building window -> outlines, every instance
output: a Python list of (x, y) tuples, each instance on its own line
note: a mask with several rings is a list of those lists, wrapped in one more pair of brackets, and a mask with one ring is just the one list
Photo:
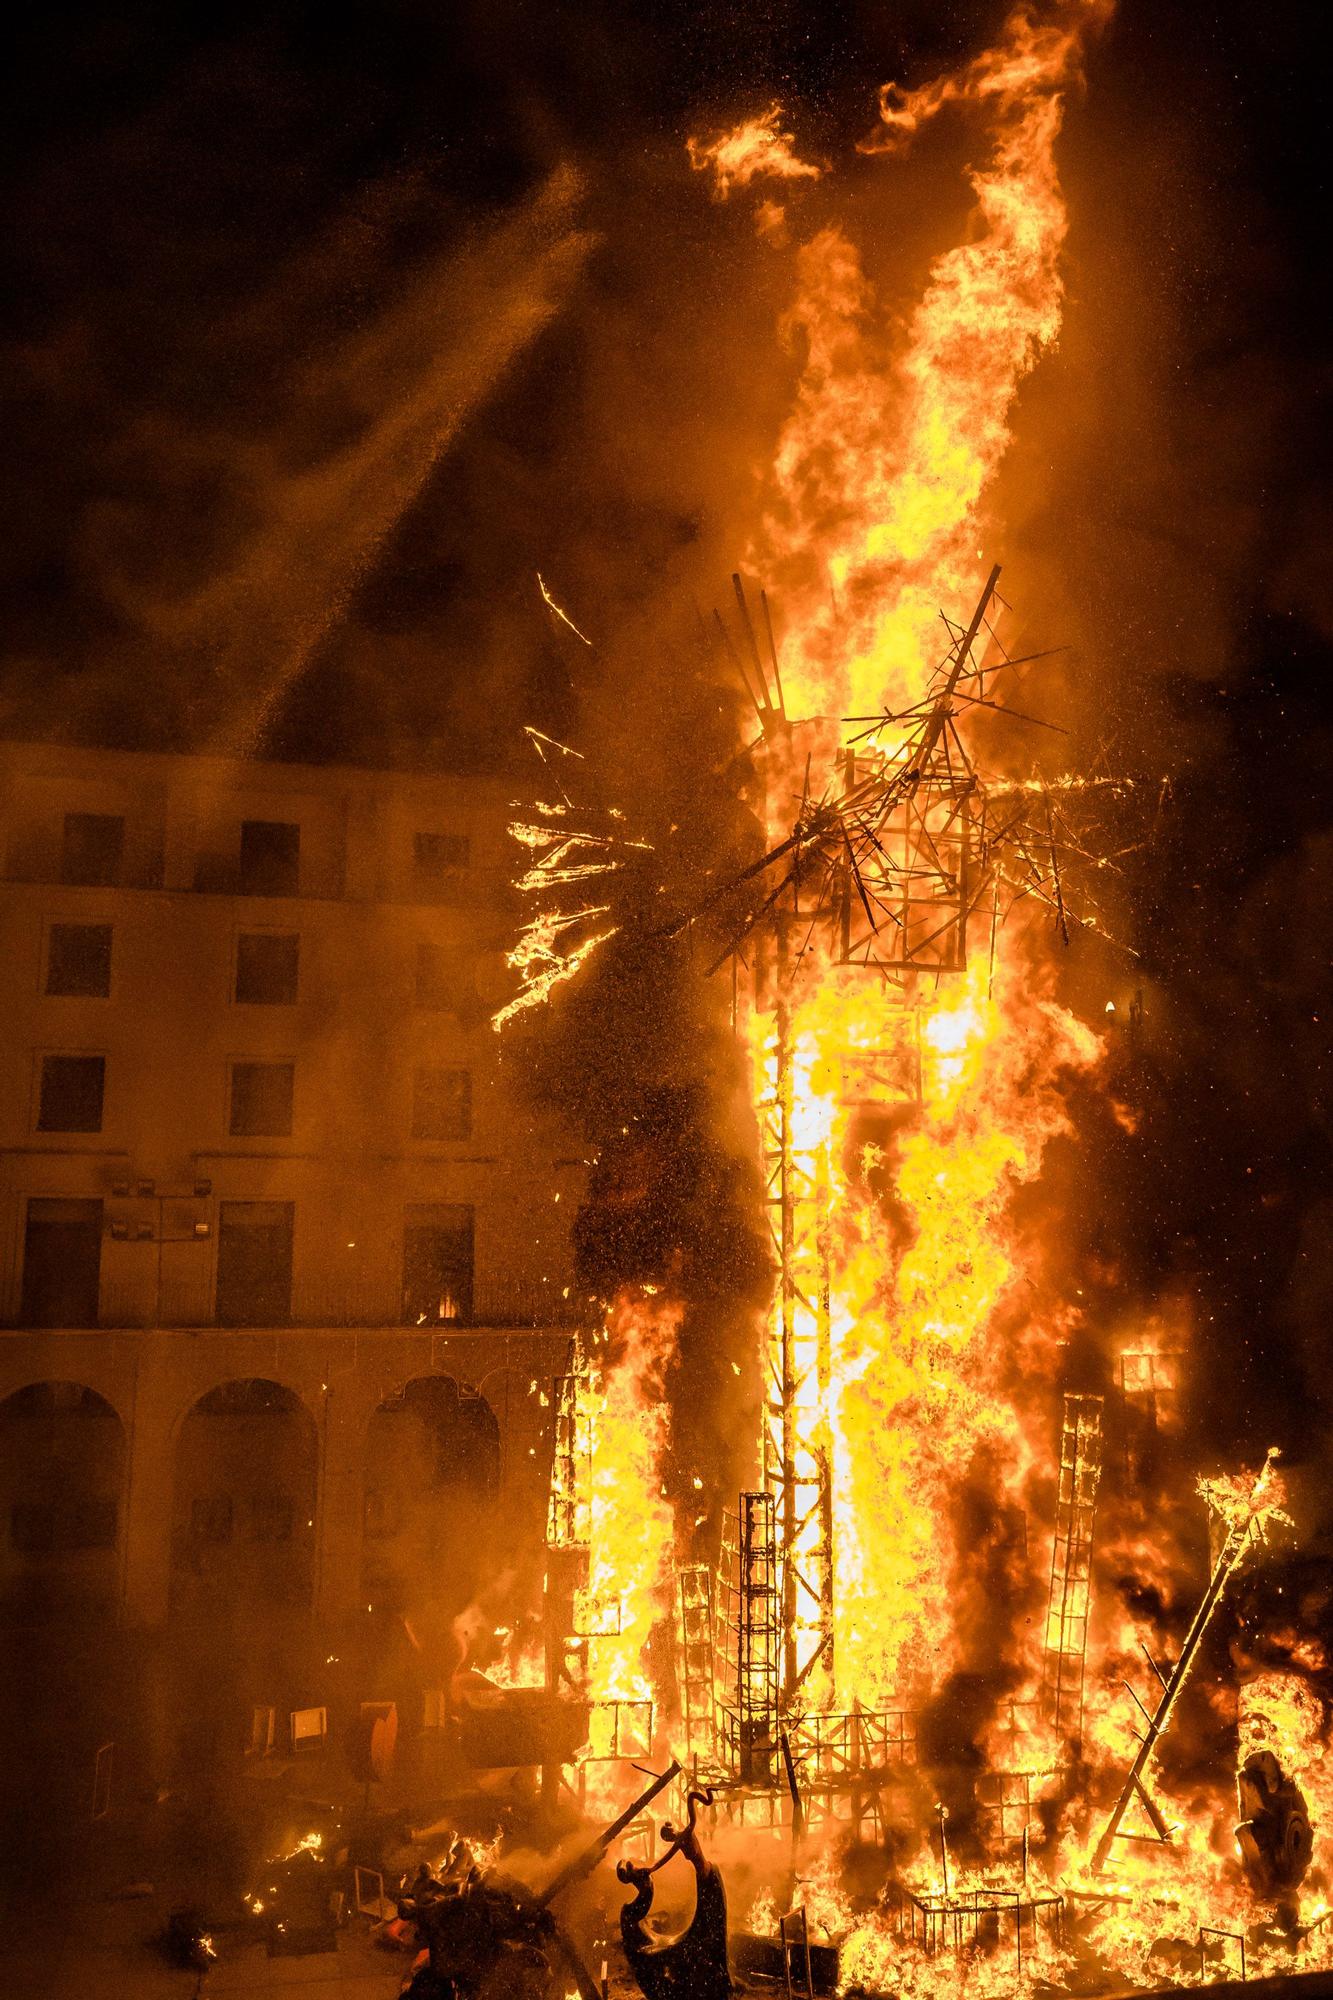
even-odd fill
[(240, 890), (244, 894), (275, 896), (296, 896), (299, 892), (300, 852), (300, 828), (297, 824), (259, 820), (245, 820), (241, 826), (240, 861)]
[(102, 1128), (105, 1063), (103, 1056), (50, 1055), (42, 1058), (39, 1105), (37, 1129), (41, 1131), (68, 1132), (100, 1132)]
[(405, 1211), (403, 1253), (402, 1320), (413, 1325), (471, 1321), (473, 1309), (475, 1215), (471, 1205), (412, 1204)]
[(239, 934), (237, 945), (235, 996), (237, 1002), (252, 1004), (291, 1005), (297, 1000), (299, 972), (299, 936), (259, 932)]
[(293, 1203), (221, 1202), (219, 1215), (216, 1320), (221, 1326), (278, 1325), (290, 1318), (294, 1212)]
[(416, 1139), (439, 1140), (464, 1140), (472, 1134), (472, 1096), (470, 1071), (465, 1068), (432, 1065), (418, 1068), (414, 1080), (412, 1135)]
[(123, 816), (85, 813), (68, 813), (64, 818), (61, 863), (61, 881), (67, 884), (86, 886), (112, 886), (120, 882), (124, 847), (125, 822)]
[(49, 926), (46, 989), (47, 995), (93, 997), (109, 997), (110, 987), (112, 932), (110, 924), (56, 924)]
[(470, 842), (467, 836), (454, 833), (419, 831), (414, 834), (414, 864), (417, 875), (425, 880), (439, 880), (467, 869), (470, 861)]
[(285, 1137), (291, 1135), (294, 1073), (293, 1063), (237, 1062), (232, 1065), (229, 1132), (233, 1136), (260, 1137)]
[(24, 1327), (89, 1327), (98, 1325), (103, 1211), (101, 1200), (30, 1199), (27, 1204), (20, 1317)]

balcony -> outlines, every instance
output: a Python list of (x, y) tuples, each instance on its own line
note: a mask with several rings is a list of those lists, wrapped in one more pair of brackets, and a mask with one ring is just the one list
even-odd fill
[[(464, 1318), (417, 1321), (423, 1332), (442, 1334), (472, 1328), (514, 1330), (573, 1325), (579, 1317), (579, 1301), (570, 1287), (570, 1297), (563, 1296), (565, 1281), (538, 1282), (510, 1279), (475, 1285), (471, 1313)], [(297, 1287), (290, 1313), (280, 1319), (266, 1318), (263, 1323), (301, 1329), (338, 1328), (399, 1328), (413, 1323), (403, 1319), (397, 1289), (368, 1284), (363, 1287)], [(112, 1282), (103, 1285), (98, 1325), (103, 1330), (155, 1328), (191, 1329), (216, 1327), (210, 1302), (202, 1301), (196, 1284), (173, 1285), (166, 1274), (155, 1311), (140, 1290), (121, 1292)], [(23, 1322), (13, 1318), (4, 1324), (20, 1330)]]

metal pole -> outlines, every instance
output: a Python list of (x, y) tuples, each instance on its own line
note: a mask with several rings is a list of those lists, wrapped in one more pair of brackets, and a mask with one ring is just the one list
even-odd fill
[(605, 1850), (659, 1795), (682, 1772), (679, 1763), (674, 1758), (668, 1770), (659, 1776), (609, 1825), (586, 1847), (578, 1852), (536, 1899), (537, 1907), (546, 1908), (568, 1886), (595, 1868)]
[(782, 1684), (786, 1691), (794, 1687), (799, 1669), (796, 1638), (798, 1498), (796, 1480), (797, 1437), (796, 1428), (797, 1373), (795, 1352), (795, 1227), (792, 1148), (794, 1108), (788, 994), (790, 974), (787, 912), (778, 912), (776, 985), (777, 1073), (777, 1112), (779, 1147), (780, 1355), (780, 1392), (779, 1445), (781, 1585), (783, 1663)]

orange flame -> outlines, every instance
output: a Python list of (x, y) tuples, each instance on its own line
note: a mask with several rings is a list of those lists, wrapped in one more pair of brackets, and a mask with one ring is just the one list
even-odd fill
[[(912, 1705), (969, 1660), (962, 1500), (979, 1465), (989, 1489), (1020, 1495), (1033, 1472), (1051, 1473), (1050, 1430), (1064, 1342), (1080, 1316), (1075, 1300), (1043, 1301), (1039, 1259), (1017, 1218), (1014, 1196), (1041, 1174), (1047, 1144), (1066, 1129), (1066, 1083), (1100, 1063), (1101, 1039), (1057, 1002), (1050, 955), (1008, 930), (954, 974), (903, 969), (896, 983), (838, 959), (831, 937), (812, 925), (789, 943), (780, 1007), (757, 980), (746, 1021), (756, 1108), (770, 1155), (778, 1129), (818, 1228), (788, 1231), (788, 1284), (768, 1327), (763, 1375), (795, 1413), (796, 1572), (809, 1580), (830, 1554), (811, 1494), (825, 1454), (830, 1468), (833, 1672), (803, 1678), (801, 1698), (814, 1706)], [(975, 600), (993, 495), (1022, 381), (1059, 336), (1067, 217), (1055, 158), (1066, 102), (1109, 0), (1061, 0), (1012, 12), (996, 45), (959, 71), (913, 90), (886, 84), (868, 153), (896, 154), (925, 122), (953, 108), (979, 122), (987, 153), (969, 175), (976, 201), (965, 240), (938, 257), (901, 333), (886, 318), (849, 235), (823, 226), (796, 252), (797, 291), (783, 330), (803, 355), (795, 402), (778, 442), (764, 515), (748, 557), (787, 615), (781, 674), (789, 729), (771, 728), (763, 750), (768, 835), (776, 845), (790, 832), (795, 800), (832, 794), (846, 716), (884, 716), (870, 747), (895, 755), (891, 716), (923, 701), (946, 644), (939, 615), (964, 616)], [(1107, 1816), (1096, 1794), (1068, 1803), (1052, 1838), (1034, 1808), (1022, 1862), (951, 1870), (924, 1839), (907, 1878), (939, 1897), (1035, 1879), (1091, 1892), (1082, 1940), (1124, 1979), (1236, 1969), (1237, 1937), (1257, 1915), (1234, 1848), (1235, 1793), (1226, 1770), (1171, 1799), (1169, 1771), (1153, 1770), (1173, 1837), (1117, 1850), (1111, 1876), (1081, 1881)], [(1240, 1748), (1273, 1747), (1307, 1790), (1316, 1829), (1315, 1865), (1295, 1904), (1308, 1930), (1250, 1929), (1250, 1972), (1333, 1961), (1332, 1858), (1319, 1828), (1332, 1806), (1325, 1707), (1295, 1673), (1261, 1675), (1242, 1690)], [(843, 1942), (842, 1978), (897, 1993), (1013, 1991), (1016, 1971), (1004, 1954), (913, 1958), (885, 1906), (866, 1914), (830, 1878), (805, 1894), (813, 1919)], [(1124, 1683), (1145, 1680), (1138, 1622), (1120, 1603), (1094, 1603), (1083, 1753), (1100, 1776), (1121, 1783), (1145, 1726)], [(1014, 1698), (1008, 1734), (993, 1716), (978, 1742), (1044, 1806), (1062, 1783), (1063, 1746), (1032, 1704), (1045, 1622), (1038, 1614), (1003, 1639)], [(1149, 1326), (1121, 1338), (1125, 1396), (1165, 1431), (1176, 1415), (1178, 1341)], [(1169, 1600), (1186, 1567), (1170, 1526), (1120, 1520), (1111, 1527), (1117, 1566)], [(1255, 1542), (1281, 1515), (1275, 1481), (1255, 1504), (1253, 1480), (1213, 1482), (1207, 1497)], [(1073, 1965), (1054, 1942), (1025, 1957), (1027, 1973), (1063, 1982)], [(808, 1592), (788, 1608), (809, 1659), (823, 1629)], [(1039, 1606), (1050, 1542), (1014, 1558)], [(1166, 1631), (1151, 1631), (1154, 1659), (1165, 1658)], [(1179, 1960), (1153, 1956), (1168, 1939)]]
[(968, 240), (937, 259), (899, 351), (892, 353), (855, 247), (835, 228), (824, 229), (800, 252), (800, 288), (788, 324), (808, 345), (796, 406), (778, 444), (773, 499), (754, 558), (794, 619), (784, 677), (804, 713), (866, 712), (919, 699), (940, 650), (938, 613), (959, 608), (975, 593), (981, 503), (1008, 443), (1010, 414), (1018, 385), (1059, 331), (1062, 295), (1059, 258), (1067, 223), (1054, 157), (1067, 88), (1078, 77), (1085, 36), (1108, 13), (1105, 0), (1060, 9), (1059, 23), (1037, 28), (1026, 8), (1011, 15), (1000, 43), (961, 74), (907, 95), (887, 86), (880, 105), (891, 136), (877, 147), (898, 146), (926, 118), (951, 98), (975, 104), (987, 119), (990, 162), (970, 175), (977, 202)]
[(706, 143), (691, 137), (685, 142), (693, 170), (712, 173), (714, 199), (726, 200), (733, 189), (747, 187), (757, 180), (767, 178), (789, 181), (820, 178), (821, 168), (797, 156), (793, 134), (781, 129), (782, 108), (775, 102), (763, 113)]
[[(1029, 1368), (1032, 1356), (998, 1350), (994, 1327), (1022, 1277), (1008, 1217), (1013, 1192), (1039, 1173), (1045, 1143), (1064, 1127), (1061, 1073), (1097, 1063), (1099, 1042), (1050, 997), (1048, 980), (1007, 944), (993, 970), (974, 957), (966, 974), (913, 996), (854, 969), (808, 965), (789, 1008), (800, 1145), (823, 1159), (828, 1177), (829, 1336), (826, 1387), (803, 1375), (810, 1422), (827, 1421), (832, 1468), (836, 1687), (838, 1702), (885, 1703), (957, 1663), (950, 1507), (979, 1452), (1020, 1480), (1033, 1460), (1027, 1413), (1002, 1386), (1005, 1373)], [(797, 253), (798, 290), (786, 331), (806, 344), (796, 402), (779, 441), (762, 533), (751, 555), (789, 614), (782, 678), (790, 717), (865, 715), (921, 701), (943, 649), (939, 612), (962, 613), (975, 595), (984, 501), (1007, 444), (1017, 386), (1059, 330), (1065, 213), (1053, 156), (1067, 87), (1078, 74), (1084, 35), (1106, 9), (1091, 5), (1061, 11), (1058, 25), (1037, 26), (1025, 10), (1011, 16), (1000, 43), (962, 72), (911, 94), (887, 87), (880, 105), (894, 147), (948, 101), (971, 104), (986, 121), (991, 157), (971, 178), (977, 201), (968, 241), (940, 256), (896, 350), (854, 246), (838, 229), (824, 228)], [(895, 1111), (889, 1147), (856, 1157), (857, 1116), (839, 1082), (847, 1051), (883, 1051), (914, 1042), (919, 1050), (921, 1105)], [(769, 1013), (751, 1020), (758, 1101), (773, 1096), (776, 1028)], [(771, 833), (778, 835), (794, 784), (770, 755)], [(1052, 1370), (1058, 1333), (1035, 1328), (1018, 1337)], [(838, 731), (823, 732), (824, 757), (837, 754)]]
[(594, 1701), (651, 1701), (653, 1693), (646, 1662), (653, 1625), (670, 1608), (674, 1558), (674, 1521), (662, 1486), (671, 1434), (664, 1379), (676, 1349), (682, 1309), (646, 1288), (625, 1287), (616, 1295), (591, 1358), (591, 1463), (589, 1521), (590, 1566), (585, 1630), (589, 1633), (587, 1694)]

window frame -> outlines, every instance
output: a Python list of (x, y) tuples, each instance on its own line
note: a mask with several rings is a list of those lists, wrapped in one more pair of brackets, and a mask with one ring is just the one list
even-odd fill
[[(129, 824), (127, 812), (92, 812), (78, 809), (65, 811), (62, 817), (58, 879), (63, 886), (113, 888), (124, 886), (127, 842)], [(113, 872), (90, 881), (67, 873), (67, 849), (70, 821), (97, 822), (118, 822), (121, 832), (119, 848)]]
[[(64, 1223), (84, 1225), (88, 1232), (84, 1239), (85, 1248), (95, 1246), (94, 1280), (89, 1292), (90, 1308), (82, 1315), (80, 1324), (87, 1329), (100, 1326), (104, 1276), (102, 1251), (107, 1229), (106, 1205), (101, 1197), (65, 1196), (37, 1189), (21, 1195), (18, 1240), (18, 1308), (22, 1323), (29, 1328), (70, 1324), (67, 1315), (47, 1319), (38, 1308), (31, 1261), (34, 1231)], [(57, 1216), (44, 1211), (72, 1206), (80, 1211), (77, 1216)], [(70, 1247), (68, 1243), (64, 1246), (64, 1269), (70, 1270)]]
[[(297, 1062), (293, 1056), (259, 1056), (247, 1054), (228, 1058), (226, 1072), (226, 1095), (224, 1109), (224, 1132), (229, 1139), (289, 1139), (293, 1137), (296, 1124), (296, 1084)], [(287, 1127), (285, 1131), (237, 1129), (235, 1125), (235, 1077), (238, 1069), (285, 1069), (290, 1072), (291, 1081), (289, 1097)]]
[[(32, 1133), (42, 1135), (105, 1135), (107, 1127), (108, 1056), (105, 1050), (47, 1048), (34, 1051), (33, 1099), (31, 1109), (30, 1129)], [(46, 1064), (51, 1061), (96, 1062), (101, 1064), (102, 1073), (99, 1103), (99, 1121), (96, 1126), (47, 1125), (42, 1123), (42, 1113)]]
[[(475, 1202), (410, 1201), (403, 1205), (400, 1224), (399, 1291), (399, 1318), (402, 1325), (438, 1332), (475, 1323), (477, 1268), (478, 1210)], [(466, 1246), (466, 1258), (460, 1262), (460, 1270), (464, 1275), (460, 1292), (458, 1313), (452, 1318), (413, 1315), (409, 1307), (409, 1243), (412, 1238), (435, 1232), (443, 1235), (453, 1233), (457, 1241)], [(451, 1232), (445, 1220), (458, 1218), (456, 1228)]]
[[(413, 1067), (410, 1119), (410, 1136), (413, 1143), (434, 1145), (467, 1143), (475, 1137), (476, 1111), (473, 1070), (470, 1064), (457, 1063), (417, 1062)], [(465, 1081), (465, 1100), (466, 1114), (462, 1130), (446, 1133), (433, 1133), (418, 1129), (421, 1101), (420, 1079), (430, 1071), (462, 1077)]]
[[(40, 993), (43, 998), (78, 999), (112, 999), (116, 957), (114, 940), (115, 924), (111, 919), (80, 921), (61, 916), (47, 918), (44, 927)], [(53, 939), (56, 931), (94, 931), (105, 931), (108, 935), (105, 992), (74, 992), (67, 989), (54, 990), (51, 985)]]
[[(301, 821), (244, 816), (239, 821), (236, 869), (237, 891), (239, 895), (278, 900), (299, 898), (302, 894), (303, 846)], [(247, 827), (281, 828), (295, 831), (295, 872), (293, 885), (274, 888), (257, 887), (246, 877), (245, 836)]]
[[(300, 1003), (301, 967), (301, 932), (290, 927), (238, 925), (233, 932), (231, 975), (231, 1005), (245, 1007), (294, 1007)], [(277, 1000), (242, 998), (239, 991), (242, 943), (252, 939), (268, 939), (293, 942), (296, 946), (293, 988), (290, 999)]]
[[(221, 1200), (218, 1205), (211, 1291), (211, 1324), (234, 1330), (274, 1324), (286, 1326), (293, 1323), (292, 1309), (296, 1283), (297, 1203), (294, 1198), (262, 1199), (238, 1197)], [(256, 1209), (281, 1210), (286, 1243), (287, 1306), (284, 1312), (275, 1318), (221, 1318), (224, 1243), (229, 1233), (228, 1226), (238, 1208), (248, 1211), (252, 1219)], [(272, 1223), (266, 1225), (251, 1219), (239, 1227), (238, 1234), (267, 1227), (271, 1229), (279, 1225)]]

